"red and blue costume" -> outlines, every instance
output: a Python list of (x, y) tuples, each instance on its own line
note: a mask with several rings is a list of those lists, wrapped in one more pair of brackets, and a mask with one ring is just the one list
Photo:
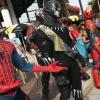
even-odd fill
[(0, 43), (0, 100), (19, 100), (20, 97), (20, 100), (26, 100), (26, 99), (20, 89), (21, 82), (15, 78), (14, 67), (15, 66), (23, 71), (28, 72), (34, 72), (32, 71), (41, 72), (39, 71), (44, 72), (58, 72), (65, 69), (64, 68), (64, 67), (55, 66), (57, 65), (55, 64), (51, 65), (47, 67), (45, 66), (40, 67), (34, 64), (30, 64), (26, 63), (24, 59), (20, 57), (20, 56), (17, 52), (14, 46), (10, 42), (1, 40)]
[(92, 52), (94, 64), (94, 68), (93, 71), (92, 71), (95, 84), (96, 87), (99, 88), (100, 88), (100, 31), (96, 31), (96, 33), (94, 35), (94, 43), (92, 43), (93, 48)]
[(93, 68), (92, 72), (94, 81), (95, 82), (95, 86), (98, 88), (100, 88), (100, 30), (97, 28), (95, 23), (91, 20), (93, 17), (93, 11), (87, 12), (89, 13), (85, 12), (84, 15), (86, 19), (85, 24), (86, 22), (86, 28), (90, 31), (88, 35), (89, 35), (91, 46), (91, 52), (93, 59)]

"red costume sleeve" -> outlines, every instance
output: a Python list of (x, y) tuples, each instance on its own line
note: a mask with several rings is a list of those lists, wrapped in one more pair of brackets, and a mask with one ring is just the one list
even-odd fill
[(5, 86), (1, 85), (0, 86), (0, 93), (5, 93), (13, 89), (20, 87), (21, 83), (19, 80), (16, 80), (14, 83), (8, 86), (3, 85)]

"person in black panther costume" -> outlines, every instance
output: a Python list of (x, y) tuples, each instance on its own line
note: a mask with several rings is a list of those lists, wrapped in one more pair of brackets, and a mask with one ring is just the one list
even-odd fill
[[(65, 27), (57, 20), (60, 16), (60, 11), (61, 7), (58, 1), (54, 0), (48, 0), (43, 3), (43, 14), (41, 9), (37, 11), (36, 12), (36, 18), (38, 22), (38, 27), (36, 31), (32, 33), (32, 37), (31, 37), (30, 41), (37, 45), (39, 53), (37, 57), (39, 64), (43, 65), (47, 65), (55, 61), (59, 61), (59, 65), (65, 66), (69, 68), (68, 69), (67, 71), (63, 71), (59, 73), (52, 73), (57, 83), (58, 88), (61, 95), (59, 100), (68, 100), (70, 96), (70, 93), (72, 90), (73, 96), (75, 99), (76, 100), (83, 100), (82, 90), (81, 83), (80, 71), (77, 63), (74, 58), (73, 54), (74, 54), (72, 49), (72, 41), (69, 34), (68, 29)], [(43, 91), (43, 95), (42, 100), (49, 100), (49, 81), (50, 73), (43, 73), (42, 79)], [(59, 44), (61, 43), (62, 45)], [(62, 46), (64, 47), (61, 47)]]

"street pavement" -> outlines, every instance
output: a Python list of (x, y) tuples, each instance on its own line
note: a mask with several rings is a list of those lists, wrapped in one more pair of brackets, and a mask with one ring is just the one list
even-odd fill
[[(31, 100), (41, 100), (42, 90), (41, 76), (40, 74), (39, 79), (35, 78), (31, 78), (33, 79), (27, 83), (28, 84), (23, 85), (22, 89), (23, 89), (25, 93), (29, 96)], [(100, 90), (95, 88), (94, 83), (92, 77), (91, 70), (88, 70), (88, 74), (89, 74), (91, 78), (87, 81), (82, 81), (82, 85), (84, 97), (84, 100), (100, 100)], [(51, 75), (50, 84), (50, 100), (59, 100), (60, 94), (59, 95), (58, 90), (54, 79)], [(70, 100), (74, 100), (72, 97), (72, 95), (70, 99)]]
[(86, 97), (85, 100), (100, 100), (100, 89), (96, 89), (95, 86)]
[[(95, 86), (89, 93), (89, 95), (88, 93), (86, 97), (84, 97), (84, 100), (100, 100), (100, 89), (96, 89)], [(58, 97), (57, 95), (55, 99), (52, 100), (59, 100), (59, 98), (60, 94), (59, 96), (58, 94)], [(74, 100), (71, 96), (70, 100)]]
[[(83, 87), (84, 100), (100, 100), (100, 89), (95, 88), (94, 83), (92, 77), (91, 70), (89, 70), (88, 73), (89, 74), (91, 78), (87, 81), (82, 81), (82, 87), (83, 85), (82, 89)], [(56, 98), (52, 100), (59, 100), (60, 94), (59, 94), (55, 97)], [(74, 100), (72, 97), (68, 100)]]

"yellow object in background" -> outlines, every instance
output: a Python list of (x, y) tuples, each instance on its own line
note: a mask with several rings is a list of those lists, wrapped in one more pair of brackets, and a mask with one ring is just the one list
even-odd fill
[(13, 25), (7, 28), (5, 31), (6, 34), (13, 33), (13, 30), (16, 28), (17, 24), (15, 25)]
[(68, 18), (73, 21), (78, 21), (79, 19), (80, 18), (76, 15), (72, 15), (74, 16), (69, 16)]

